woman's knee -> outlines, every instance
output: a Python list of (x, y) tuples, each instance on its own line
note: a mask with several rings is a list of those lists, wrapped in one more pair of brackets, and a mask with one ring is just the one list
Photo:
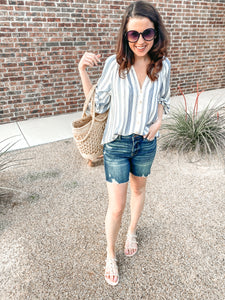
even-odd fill
[(119, 206), (115, 207), (109, 207), (109, 211), (113, 218), (119, 219), (122, 218), (123, 213), (124, 211), (124, 207), (122, 206)]
[(132, 177), (131, 175), (131, 192), (137, 196), (139, 196), (145, 193), (146, 187), (146, 178), (143, 178), (137, 177), (133, 175)]
[(120, 218), (123, 214), (124, 208), (125, 208), (126, 200), (127, 189), (128, 183), (119, 184), (107, 183), (109, 196), (109, 205), (108, 209), (111, 215), (112, 215), (116, 218)]
[(131, 189), (131, 194), (132, 198), (139, 199), (140, 197), (143, 198), (145, 197), (146, 190), (145, 187), (141, 187), (143, 188), (135, 188)]

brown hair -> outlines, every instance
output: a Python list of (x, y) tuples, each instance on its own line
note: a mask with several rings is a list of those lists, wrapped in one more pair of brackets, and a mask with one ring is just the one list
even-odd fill
[(127, 24), (130, 18), (137, 17), (145, 17), (149, 19), (154, 25), (156, 32), (154, 43), (151, 49), (148, 53), (149, 57), (151, 61), (147, 68), (147, 74), (149, 78), (153, 81), (157, 80), (159, 71), (162, 69), (162, 62), (164, 58), (167, 54), (168, 40), (168, 34), (166, 30), (160, 15), (153, 5), (145, 1), (137, 1), (128, 6), (123, 17), (118, 37), (116, 56), (117, 61), (120, 66), (119, 69), (119, 76), (124, 78), (127, 73), (130, 69), (134, 62), (134, 55), (130, 48), (127, 40), (125, 35), (127, 31)]

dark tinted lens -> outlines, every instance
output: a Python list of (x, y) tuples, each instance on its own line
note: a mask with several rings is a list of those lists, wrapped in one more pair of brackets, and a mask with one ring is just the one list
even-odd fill
[(136, 31), (128, 31), (127, 34), (127, 39), (129, 42), (133, 42), (137, 41), (139, 37), (139, 33)]
[(149, 41), (153, 39), (155, 34), (155, 30), (151, 28), (147, 29), (143, 32), (143, 34), (142, 35), (145, 40)]

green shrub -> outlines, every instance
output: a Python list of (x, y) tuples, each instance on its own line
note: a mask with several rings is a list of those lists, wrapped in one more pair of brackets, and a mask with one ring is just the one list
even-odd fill
[(190, 114), (187, 110), (186, 98), (179, 87), (185, 101), (185, 107), (180, 107), (171, 113), (171, 116), (166, 120), (162, 127), (164, 131), (163, 137), (161, 139), (162, 145), (162, 149), (174, 149), (180, 152), (186, 152), (195, 151), (201, 154), (210, 154), (215, 152), (224, 154), (225, 148), (225, 109), (224, 105), (211, 107), (207, 106), (202, 112), (198, 112), (198, 103), (199, 97), (198, 84), (197, 87), (197, 95), (194, 107)]

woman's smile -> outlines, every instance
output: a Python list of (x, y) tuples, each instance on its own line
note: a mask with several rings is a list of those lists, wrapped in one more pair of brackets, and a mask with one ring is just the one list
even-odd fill
[(146, 48), (146, 46), (134, 46), (138, 49), (137, 50), (141, 52), (145, 50)]

